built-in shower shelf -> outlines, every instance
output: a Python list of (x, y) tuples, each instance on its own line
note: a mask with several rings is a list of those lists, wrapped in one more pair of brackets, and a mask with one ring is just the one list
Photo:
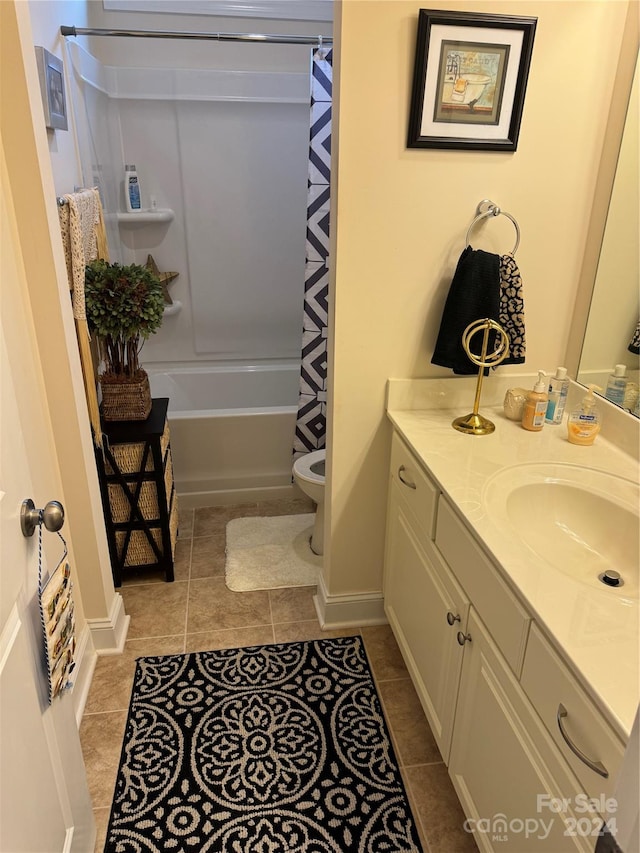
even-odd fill
[(163, 317), (172, 316), (178, 314), (182, 309), (182, 302), (175, 300), (170, 304), (166, 305), (163, 311)]
[(173, 209), (158, 208), (156, 209), (145, 209), (132, 213), (117, 213), (116, 217), (119, 225), (124, 226), (129, 228), (169, 222), (173, 220), (175, 215)]

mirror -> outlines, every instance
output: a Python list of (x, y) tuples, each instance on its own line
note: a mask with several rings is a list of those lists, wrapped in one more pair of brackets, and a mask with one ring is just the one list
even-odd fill
[(626, 115), (623, 133), (609, 205), (577, 375), (577, 380), (584, 385), (594, 383), (602, 388), (601, 395), (605, 394), (607, 379), (616, 364), (626, 365), (627, 386), (623, 407), (640, 416), (638, 405), (638, 393), (640, 358), (632, 343), (640, 315), (639, 236), (640, 232), (639, 137), (638, 64), (636, 59), (635, 75)]

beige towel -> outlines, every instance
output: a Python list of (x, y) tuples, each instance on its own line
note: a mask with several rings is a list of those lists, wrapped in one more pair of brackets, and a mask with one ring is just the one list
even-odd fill
[(85, 266), (98, 257), (97, 231), (101, 218), (101, 204), (97, 189), (93, 188), (64, 195), (66, 204), (59, 205), (59, 215), (69, 282), (72, 294), (74, 317), (78, 320), (86, 320), (84, 293)]
[(96, 382), (96, 359), (91, 350), (90, 337), (86, 317), (85, 290), (85, 266), (98, 257), (108, 260), (108, 250), (101, 201), (96, 187), (64, 195), (65, 203), (58, 206), (58, 210), (70, 290), (72, 294), (73, 312), (75, 320), (89, 414), (96, 444), (100, 447), (102, 440)]

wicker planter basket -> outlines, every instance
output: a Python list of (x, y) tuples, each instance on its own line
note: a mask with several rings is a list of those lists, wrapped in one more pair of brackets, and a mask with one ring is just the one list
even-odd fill
[(148, 376), (145, 371), (140, 370), (136, 376), (131, 378), (125, 378), (109, 374), (103, 374), (100, 378), (100, 382), (102, 394), (102, 415), (105, 421), (137, 421), (146, 420), (151, 412), (152, 402)]

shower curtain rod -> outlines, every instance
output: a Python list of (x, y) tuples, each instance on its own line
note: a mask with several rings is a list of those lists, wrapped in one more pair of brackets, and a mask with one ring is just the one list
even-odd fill
[(333, 41), (332, 37), (318, 36), (274, 35), (251, 33), (201, 33), (177, 31), (159, 31), (87, 28), (62, 25), (59, 30), (62, 36), (116, 36), (144, 38), (190, 39), (197, 40), (236, 41), (286, 44), (315, 45), (319, 47), (326, 45), (332, 45)]

